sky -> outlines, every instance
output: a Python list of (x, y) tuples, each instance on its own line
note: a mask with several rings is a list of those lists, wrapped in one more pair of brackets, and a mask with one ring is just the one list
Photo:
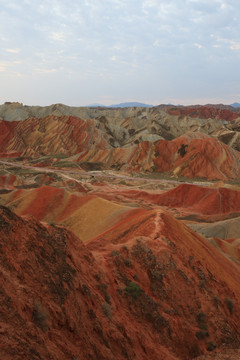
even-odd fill
[(154, 105), (166, 103), (189, 105), (195, 104), (240, 102), (240, 0), (6, 0), (0, 0), (0, 105), (6, 101), (17, 101), (27, 105), (48, 105), (56, 103), (62, 103), (73, 106), (82, 106), (94, 103), (109, 105), (123, 102), (136, 101)]

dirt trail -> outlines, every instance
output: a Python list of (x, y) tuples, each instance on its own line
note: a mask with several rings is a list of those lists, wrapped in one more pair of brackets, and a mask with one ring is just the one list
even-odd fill
[[(75, 180), (73, 181), (81, 182), (81, 180), (77, 180), (75, 177), (71, 177), (70, 174), (75, 175), (91, 177), (99, 177), (108, 179), (131, 180), (142, 182), (140, 181), (146, 182), (147, 180), (148, 185), (152, 183), (169, 183), (177, 185), (183, 184), (183, 181), (174, 180), (168, 179), (150, 179), (146, 177), (130, 176), (118, 174), (111, 174), (101, 171), (90, 171), (88, 172), (83, 170), (79, 171), (59, 169), (55, 169), (46, 167), (38, 167), (27, 165), (22, 164), (18, 164), (14, 162), (4, 161), (0, 160), (0, 164), (33, 170), (43, 172), (48, 172), (57, 173), (70, 180)], [(198, 185), (211, 186), (214, 182), (208, 182), (204, 181), (204, 182), (197, 181), (187, 182), (186, 180), (185, 184), (191, 184)]]

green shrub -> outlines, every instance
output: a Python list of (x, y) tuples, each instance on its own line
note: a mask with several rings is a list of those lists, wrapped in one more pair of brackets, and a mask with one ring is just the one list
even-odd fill
[(133, 282), (129, 282), (125, 289), (124, 290), (126, 295), (132, 298), (133, 301), (136, 301), (143, 291), (139, 286), (138, 284)]

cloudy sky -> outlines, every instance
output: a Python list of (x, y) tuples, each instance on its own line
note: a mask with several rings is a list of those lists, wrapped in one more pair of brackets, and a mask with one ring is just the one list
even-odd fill
[(18, 101), (28, 105), (49, 105), (53, 103), (61, 103), (76, 106), (98, 103), (107, 105), (129, 101), (138, 101), (156, 105), (162, 103), (186, 104), (225, 103), (240, 102), (240, 0), (6, 0), (0, 0), (0, 103), (7, 101)]

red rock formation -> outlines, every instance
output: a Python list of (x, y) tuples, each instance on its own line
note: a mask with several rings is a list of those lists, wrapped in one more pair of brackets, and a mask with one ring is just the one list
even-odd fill
[(0, 152), (4, 151), (6, 146), (12, 138), (14, 134), (14, 128), (17, 126), (18, 122), (14, 121), (15, 122), (11, 122), (0, 120)]
[(60, 153), (70, 155), (78, 153), (84, 150), (89, 150), (90, 146), (93, 146), (93, 139), (99, 149), (107, 147), (107, 143), (95, 128), (94, 120), (88, 120), (84, 121), (80, 119), (71, 116), (65, 117), (48, 116), (42, 119), (31, 118), (17, 122), (13, 122), (1, 121), (0, 126), (0, 134), (2, 133), (3, 142), (2, 140), (0, 151), (6, 153), (16, 153), (28, 156), (38, 156), (42, 154), (48, 155)]
[[(131, 311), (138, 320), (141, 316), (150, 324), (147, 332), (151, 331), (151, 325), (157, 331), (158, 323), (161, 323), (161, 336), (167, 346), (171, 346), (181, 359), (189, 359), (195, 357), (197, 353), (218, 347), (226, 336), (227, 329), (224, 325), (225, 321), (223, 309), (216, 309), (216, 303), (221, 298), (218, 305), (228, 302), (230, 307), (236, 300), (239, 289), (237, 277), (233, 280), (232, 273), (240, 270), (227, 260), (202, 238), (194, 233), (185, 226), (168, 215), (159, 211), (153, 211), (144, 213), (136, 218), (130, 219), (119, 227), (88, 243), (89, 248), (107, 270), (110, 278), (111, 297), (117, 292), (119, 288), (123, 290), (128, 281), (137, 282), (142, 290), (141, 296), (135, 306), (131, 306)], [(235, 338), (235, 329), (227, 340)], [(225, 286), (231, 286), (229, 293), (224, 290)], [(230, 302), (229, 294), (236, 299)], [(186, 344), (183, 349), (180, 344)]]
[(23, 181), (22, 181), (17, 177), (14, 175), (10, 173), (8, 173), (8, 174), (0, 176), (0, 188), (10, 189), (14, 189), (15, 187), (15, 186), (23, 184)]
[(227, 188), (221, 188), (206, 187), (190, 184), (182, 184), (170, 190), (160, 194), (139, 190), (128, 190), (122, 191), (122, 195), (124, 195), (126, 199), (131, 199), (137, 201), (143, 201), (147, 205), (153, 206), (153, 204), (170, 208), (176, 208), (185, 214), (191, 215), (196, 214), (200, 217), (213, 221), (215, 219), (223, 219), (231, 216), (231, 215), (235, 216), (239, 213), (240, 215), (240, 191)]
[(165, 213), (153, 211), (144, 211), (141, 216), (132, 217), (124, 223), (89, 243), (87, 248), (70, 231), (53, 226), (45, 227), (32, 218), (20, 218), (6, 208), (0, 207), (0, 242), (1, 246), (0, 279), (0, 293), (1, 315), (0, 321), (1, 343), (0, 353), (3, 360), (25, 359), (29, 360), (34, 358), (49, 359), (138, 359), (180, 360), (189, 359), (218, 347), (224, 342), (229, 347), (239, 346), (240, 333), (239, 321), (240, 309), (238, 301), (240, 293), (239, 284), (240, 270), (201, 238), (188, 228)]
[[(214, 138), (201, 133), (188, 133), (170, 141), (166, 140), (160, 140), (156, 142), (143, 141), (137, 144), (114, 148), (106, 141), (106, 134), (95, 127), (96, 123), (92, 120), (83, 120), (72, 117), (58, 117), (51, 116), (41, 119), (29, 119), (14, 123), (0, 122), (0, 133), (2, 130), (1, 156), (22, 156), (39, 157), (43, 155), (51, 155), (62, 154), (70, 157), (70, 159), (51, 159), (51, 165), (68, 166), (74, 161), (79, 162), (86, 170), (111, 168), (139, 172), (149, 171), (164, 172), (170, 172), (176, 176), (185, 176), (191, 178), (198, 177), (202, 178), (223, 180), (240, 178), (240, 153)], [(42, 159), (41, 165), (49, 165), (49, 160)]]
[(168, 114), (177, 116), (181, 116), (181, 115), (195, 118), (212, 119), (218, 119), (222, 120), (231, 121), (235, 119), (240, 116), (238, 114), (232, 111), (226, 109), (222, 109), (213, 107), (200, 106), (198, 107), (173, 107), (169, 108), (168, 106), (167, 110)]
[[(155, 147), (155, 157), (154, 162), (156, 171), (163, 172), (170, 171), (174, 174), (193, 178), (197, 177), (209, 179), (218, 179), (222, 180), (229, 179), (240, 178), (240, 153), (232, 149), (226, 145), (215, 139), (199, 133), (187, 134), (179, 137), (171, 141), (158, 141)], [(180, 152), (183, 144), (185, 147), (185, 152), (181, 154)]]
[(157, 203), (165, 206), (176, 207), (180, 207), (189, 209), (189, 212), (192, 211), (207, 215), (225, 214), (229, 214), (237, 212), (240, 212), (240, 191), (238, 191), (226, 188), (213, 188), (205, 187), (194, 185), (186, 184), (182, 184), (172, 190), (162, 194), (156, 196), (155, 198)]
[[(0, 293), (1, 315), (0, 321), (1, 345), (0, 351), (1, 359), (7, 360), (20, 359), (32, 360), (34, 358), (64, 360), (69, 359), (124, 359), (134, 356), (131, 339), (123, 335), (126, 331), (125, 326), (117, 321), (110, 320), (110, 308), (101, 291), (101, 286), (106, 283), (106, 278), (99, 268), (91, 254), (73, 234), (63, 229), (52, 227), (46, 228), (32, 219), (23, 220), (15, 215), (5, 208), (1, 208), (0, 218), (1, 260), (1, 288)], [(162, 350), (166, 357), (174, 360), (174, 356), (167, 356), (167, 351)], [(141, 350), (141, 359), (147, 358)]]

